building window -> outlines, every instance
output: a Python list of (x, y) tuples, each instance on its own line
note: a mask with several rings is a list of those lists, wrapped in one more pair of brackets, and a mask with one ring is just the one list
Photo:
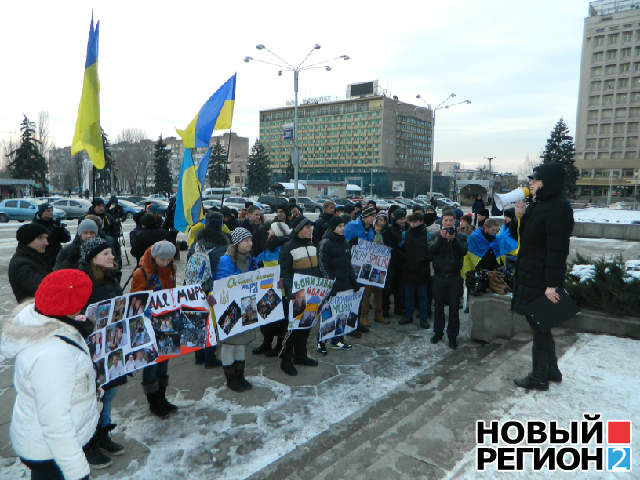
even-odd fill
[(611, 124), (601, 124), (600, 127), (600, 134), (603, 135), (609, 135), (611, 132)]
[(620, 51), (621, 57), (622, 58), (630, 58), (631, 56), (631, 49), (632, 48), (628, 47), (626, 48), (625, 48)]
[(589, 169), (581, 169), (580, 174), (581, 177), (590, 177), (591, 175), (591, 170)]
[(615, 86), (615, 80), (606, 80), (604, 84), (604, 89), (607, 90), (614, 90)]
[(637, 147), (638, 143), (638, 137), (636, 136), (631, 136), (626, 138), (626, 147), (628, 148), (632, 148)]
[(597, 133), (597, 126), (596, 124), (592, 124), (587, 126), (587, 135), (596, 135)]
[(598, 142), (598, 148), (601, 149), (608, 149), (609, 147), (609, 138), (600, 138)]
[(595, 169), (594, 172), (594, 177), (602, 177), (603, 175), (603, 169)]
[(618, 80), (618, 88), (620, 89), (624, 89), (628, 88), (629, 83), (629, 79), (627, 78), (621, 78), (619, 79)]
[(608, 45), (615, 45), (618, 41), (619, 34), (617, 33), (615, 34), (611, 34), (606, 37), (608, 37), (607, 40)]
[(595, 160), (596, 156), (597, 155), (593, 152), (588, 152), (584, 154), (584, 159), (587, 160)]
[[(602, 82), (600, 81), (592, 81), (591, 84), (591, 91), (593, 92), (600, 91), (602, 87)], [(624, 79), (627, 80), (629, 79)]]
[(596, 139), (587, 139), (585, 142), (585, 148), (588, 149), (595, 149), (596, 145)]
[(603, 68), (600, 66), (596, 66), (598, 67), (592, 67), (591, 70), (591, 75), (594, 76), (598, 76), (602, 75), (603, 72)]
[(619, 65), (619, 73), (622, 74), (629, 73), (630, 71), (630, 63), (624, 63)]
[(640, 107), (631, 107), (629, 110), (629, 116), (633, 118), (637, 118), (640, 117)]
[(632, 92), (630, 95), (630, 101), (631, 103), (635, 103), (640, 102), (640, 92)]
[(629, 31), (626, 31), (622, 33), (622, 43), (631, 42), (633, 38), (633, 32)]
[(593, 42), (594, 47), (604, 45), (604, 37), (605, 36), (602, 35), (594, 37)]
[(638, 131), (638, 122), (629, 122), (627, 125), (627, 133), (630, 134), (637, 133)]
[(613, 148), (622, 148), (624, 145), (624, 137), (614, 137), (613, 140)]
[(612, 117), (612, 113), (613, 113), (612, 109), (603, 109), (601, 112), (601, 119), (611, 119)]
[(619, 105), (626, 105), (627, 101), (627, 94), (625, 93), (621, 93), (616, 95), (616, 104)]
[[(622, 172), (622, 176), (625, 177), (633, 177), (634, 175), (634, 169), (623, 169)], [(629, 153), (628, 151), (627, 153)]]
[(636, 152), (632, 151), (626, 151), (624, 157), (626, 159), (636, 159), (637, 157), (637, 156)]
[(602, 105), (607, 106), (613, 105), (613, 95), (604, 95), (602, 99)]
[(590, 110), (587, 115), (587, 119), (591, 121), (594, 121), (598, 119), (598, 110)]
[[(618, 152), (612, 152), (611, 155), (611, 159), (622, 159), (622, 152), (616, 151)], [(614, 170), (614, 175), (612, 176), (618, 176), (615, 174), (619, 172), (616, 170)]]
[(592, 56), (592, 63), (600, 63), (603, 61), (604, 57), (604, 56), (603, 52), (594, 52)]
[[(605, 75), (611, 75), (615, 74), (616, 70), (616, 65), (614, 64), (610, 65), (607, 65), (605, 68)], [(598, 68), (597, 66), (596, 68)]]
[(615, 111), (615, 118), (618, 119), (626, 118), (627, 113), (627, 109), (625, 108), (617, 108)]
[(606, 59), (609, 60), (615, 60), (617, 56), (617, 50), (607, 50), (606, 55)]
[(623, 123), (616, 123), (614, 126), (614, 134), (623, 134), (625, 130), (625, 124)]

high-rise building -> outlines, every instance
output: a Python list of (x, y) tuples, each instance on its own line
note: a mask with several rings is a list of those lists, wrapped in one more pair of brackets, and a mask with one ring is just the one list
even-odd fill
[[(327, 101), (326, 97), (305, 102), (298, 108), (298, 146), (301, 156), (299, 175), (300, 180), (316, 180), (343, 181), (361, 186), (364, 192), (385, 195), (391, 194), (392, 180), (405, 180), (405, 194), (424, 193), (428, 190), (429, 167), (431, 162), (432, 110), (402, 102), (396, 98), (373, 94), (336, 101)], [(294, 107), (288, 107), (260, 111), (260, 139), (268, 153), (273, 174), (273, 181), (289, 181), (290, 158), (293, 142)], [(434, 177), (434, 190), (439, 192), (439, 184), (444, 180), (440, 177)]]
[(594, 198), (608, 196), (628, 197), (633, 196), (639, 182), (640, 158), (640, 0), (599, 0), (590, 2), (588, 15), (585, 19), (584, 28), (575, 144), (576, 150), (575, 164), (579, 171), (578, 192), (581, 196)]

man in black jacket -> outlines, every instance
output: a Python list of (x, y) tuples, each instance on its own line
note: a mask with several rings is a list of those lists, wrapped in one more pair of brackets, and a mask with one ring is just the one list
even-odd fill
[(22, 225), (16, 232), (18, 243), (16, 250), (9, 263), (8, 274), (10, 285), (18, 303), (22, 302), (25, 298), (35, 297), (36, 291), (42, 280), (51, 270), (46, 258), (45, 253), (48, 242), (48, 232), (46, 228), (36, 223)]
[(429, 329), (428, 314), (428, 303), (427, 284), (430, 274), (428, 247), (429, 235), (422, 215), (418, 213), (413, 213), (407, 219), (409, 227), (405, 234), (403, 249), (407, 260), (403, 270), (405, 305), (405, 316), (398, 324), (408, 324), (413, 322), (413, 313), (416, 297), (418, 301), (420, 326), (424, 329)]
[(323, 212), (315, 223), (313, 233), (313, 242), (317, 247), (320, 243), (325, 233), (329, 227), (329, 222), (335, 214), (336, 206), (334, 202), (327, 199), (323, 204), (322, 208)]
[[(289, 301), (292, 297), (293, 279), (294, 273), (319, 277), (322, 276), (318, 267), (317, 249), (312, 243), (313, 222), (300, 215), (298, 222), (294, 226), (291, 239), (280, 249), (279, 260), (281, 279), (285, 294), (283, 301), (285, 307), (285, 314), (288, 318), (288, 307)], [(299, 329), (289, 331), (281, 355), (281, 369), (289, 375), (298, 375), (294, 364), (310, 366), (317, 366), (319, 362), (307, 356), (307, 340), (311, 329)]]
[(48, 235), (47, 239), (48, 243), (45, 252), (45, 256), (51, 269), (55, 264), (57, 255), (61, 249), (61, 244), (71, 241), (71, 237), (69, 231), (61, 224), (60, 220), (54, 220), (53, 215), (53, 205), (45, 203), (38, 206), (38, 211), (34, 217), (32, 223), (38, 224), (47, 229)]
[(130, 232), (131, 253), (136, 259), (136, 264), (139, 264), (140, 259), (144, 254), (147, 248), (159, 241), (164, 240), (170, 241), (171, 235), (169, 231), (163, 229), (157, 224), (157, 220), (155, 216), (151, 214), (144, 214), (140, 220), (140, 229), (137, 228)]
[(533, 369), (526, 377), (514, 380), (516, 385), (526, 389), (549, 390), (548, 381), (562, 382), (562, 375), (558, 368), (554, 341), (549, 327), (538, 326), (528, 312), (528, 304), (544, 295), (553, 303), (560, 301), (557, 289), (562, 288), (566, 271), (566, 262), (569, 251), (570, 237), (574, 226), (573, 212), (568, 201), (562, 194), (565, 178), (564, 168), (558, 164), (553, 163), (537, 166), (529, 179), (529, 189), (534, 198), (534, 202), (528, 206), (520, 221), (520, 244), (515, 279), (515, 287), (512, 304), (512, 311), (525, 315), (533, 331), (532, 359)]
[(79, 265), (81, 252), (81, 246), (83, 242), (89, 239), (97, 237), (99, 232), (98, 227), (94, 221), (90, 219), (84, 219), (78, 227), (76, 236), (72, 242), (61, 249), (61, 250), (57, 256), (54, 270), (65, 269), (77, 269)]
[(444, 305), (449, 304), (449, 316), (447, 330), (449, 345), (454, 350), (457, 346), (457, 338), (459, 331), (459, 314), (458, 310), (459, 296), (459, 284), (460, 272), (467, 249), (466, 244), (466, 236), (455, 231), (455, 216), (453, 210), (445, 210), (442, 214), (442, 228), (434, 241), (429, 244), (429, 254), (431, 258), (434, 271), (433, 284), (433, 296), (435, 304), (434, 321), (434, 334), (430, 342), (435, 344), (442, 338), (444, 330)]
[(402, 278), (402, 272), (405, 261), (404, 251), (401, 246), (406, 223), (406, 210), (403, 208), (396, 208), (390, 215), (390, 221), (389, 230), (393, 236), (393, 240), (390, 263), (387, 276), (387, 284), (385, 287), (386, 303), (382, 305), (388, 310), (390, 301), (389, 296), (393, 293), (394, 301), (394, 314), (398, 315), (402, 315), (404, 311), (404, 282)]

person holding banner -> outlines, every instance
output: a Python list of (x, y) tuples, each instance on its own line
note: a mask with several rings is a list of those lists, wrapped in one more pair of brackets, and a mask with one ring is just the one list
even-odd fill
[(80, 312), (91, 295), (92, 282), (85, 273), (71, 269), (62, 269), (45, 276), (35, 293), (35, 302), (19, 306), (20, 313), (3, 321), (0, 351), (6, 358), (14, 358), (14, 382), (16, 395), (10, 427), (11, 444), (18, 457), (31, 471), (31, 478), (54, 480), (89, 478), (90, 465), (82, 448), (93, 440), (99, 417), (96, 390), (96, 376), (89, 349), (84, 340), (91, 332), (93, 325)]
[[(285, 307), (285, 316), (289, 317), (288, 304), (292, 297), (293, 277), (295, 273), (320, 277), (321, 275), (318, 265), (317, 250), (312, 243), (313, 222), (301, 215), (293, 229), (293, 237), (281, 248), (279, 260), (281, 271), (281, 281), (284, 288), (283, 306)], [(318, 362), (307, 355), (307, 341), (311, 329), (295, 329), (288, 332), (281, 355), (281, 369), (288, 375), (297, 375), (297, 370), (294, 365), (317, 366)]]
[[(131, 288), (131, 293), (148, 290), (157, 291), (176, 287), (176, 268), (173, 261), (176, 251), (176, 246), (166, 240), (160, 240), (147, 249), (141, 259), (138, 267), (134, 270)], [(151, 413), (162, 418), (177, 410), (176, 406), (168, 401), (166, 397), (166, 390), (168, 386), (168, 360), (143, 368), (142, 386), (147, 398)]]
[[(244, 377), (245, 368), (246, 346), (254, 340), (256, 336), (255, 330), (249, 330), (228, 338), (221, 343), (220, 354), (223, 367), (227, 382), (227, 387), (233, 391), (240, 392), (251, 389), (252, 385)], [(214, 282), (226, 277), (257, 269), (257, 262), (250, 254), (253, 246), (252, 235), (246, 228), (239, 227), (231, 232), (231, 244), (228, 248), (226, 254), (220, 258), (214, 276)]]
[[(319, 267), (323, 277), (336, 280), (329, 296), (334, 295), (339, 292), (351, 289), (356, 290), (360, 287), (356, 280), (356, 276), (351, 263), (351, 249), (344, 237), (345, 224), (343, 217), (334, 216), (328, 220), (327, 229), (320, 243), (318, 252)], [(331, 338), (332, 349), (341, 350), (348, 350), (353, 347), (344, 341), (342, 336)], [(317, 351), (323, 355), (327, 354), (325, 342), (318, 342)]]

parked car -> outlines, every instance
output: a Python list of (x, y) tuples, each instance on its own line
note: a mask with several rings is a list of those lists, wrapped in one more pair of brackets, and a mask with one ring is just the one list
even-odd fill
[(297, 197), (296, 203), (303, 207), (304, 212), (311, 213), (322, 213), (322, 204), (315, 201), (308, 197)]
[(147, 197), (138, 195), (133, 195), (129, 196), (117, 196), (118, 200), (125, 200), (131, 202), (135, 204), (140, 204), (138, 203), (142, 201), (147, 199)]
[(203, 207), (207, 210), (216, 209), (220, 209), (222, 203), (218, 200), (212, 199), (208, 200), (203, 200)]
[(446, 208), (448, 207), (455, 208), (459, 207), (459, 203), (453, 201), (446, 197), (442, 197), (437, 199), (436, 200), (436, 204), (438, 208)]
[(284, 207), (289, 208), (289, 203), (288, 198), (271, 195), (263, 195), (258, 198), (257, 202), (270, 206), (271, 212), (275, 212), (278, 207)]
[(122, 199), (118, 199), (118, 203), (122, 208), (125, 214), (127, 219), (131, 219), (135, 214), (143, 210), (144, 208), (130, 201)]
[(68, 198), (66, 199), (60, 199), (53, 202), (52, 203), (53, 206), (64, 211), (66, 215), (66, 219), (75, 219), (83, 217), (88, 211), (91, 206), (91, 202), (85, 199), (75, 198)]
[(393, 199), (394, 202), (402, 206), (403, 208), (408, 209), (412, 209), (415, 204), (416, 203), (412, 200), (407, 198), (401, 197), (397, 197)]
[(272, 213), (270, 206), (257, 201), (253, 201), (253, 204), (260, 208), (263, 214), (268, 214)]
[(337, 205), (348, 206), (355, 206), (355, 202), (348, 198), (338, 198), (334, 201)]
[[(0, 222), (5, 223), (11, 220), (17, 220), (21, 222), (32, 220), (37, 212), (37, 202), (31, 199), (22, 199), (7, 199), (0, 202)], [(54, 219), (64, 219), (66, 215), (65, 211), (54, 207), (53, 211)]]
[(146, 203), (151, 203), (151, 213), (157, 214), (163, 216), (165, 215), (169, 204), (165, 201), (156, 199), (149, 199), (147, 198), (137, 202), (137, 205), (144, 208)]
[(225, 196), (223, 205), (236, 210), (239, 212), (241, 210), (245, 207), (245, 202), (244, 198), (240, 197), (226, 197)]

